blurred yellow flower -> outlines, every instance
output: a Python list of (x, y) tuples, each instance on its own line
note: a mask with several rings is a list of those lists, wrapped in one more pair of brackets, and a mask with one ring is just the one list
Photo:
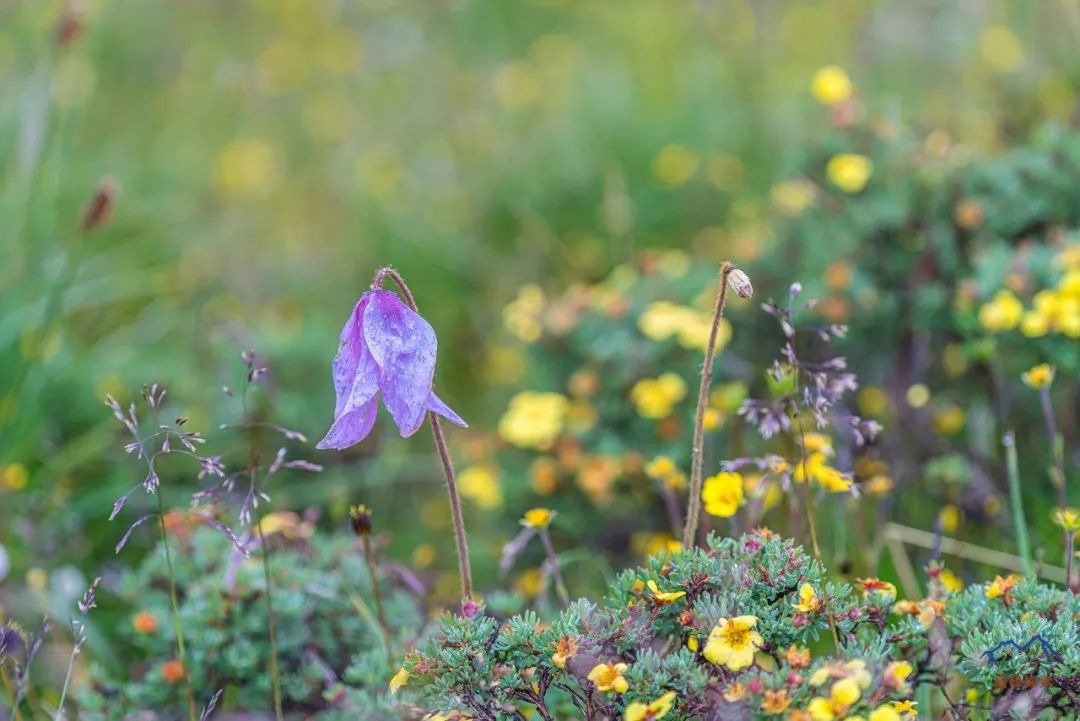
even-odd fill
[(220, 151), (215, 168), (215, 183), (218, 189), (224, 192), (239, 195), (263, 195), (275, 189), (280, 182), (280, 172), (275, 150), (268, 142), (260, 139), (238, 139), (228, 144)]
[(507, 410), (500, 419), (498, 426), (498, 434), (503, 440), (522, 448), (548, 449), (562, 431), (569, 404), (568, 399), (561, 394), (549, 392), (523, 391), (512, 397)]
[(525, 285), (519, 291), (517, 297), (504, 308), (502, 314), (503, 326), (512, 335), (522, 341), (528, 343), (534, 342), (540, 338), (542, 331), (540, 316), (544, 307), (544, 295), (541, 289), (535, 285)]
[(826, 456), (832, 456), (834, 452), (831, 439), (827, 435), (815, 432), (806, 432), (801, 435), (800, 439), (806, 451), (812, 453), (820, 453)]
[(961, 518), (961, 512), (959, 508), (952, 504), (946, 504), (940, 510), (938, 516), (938, 521), (944, 534), (951, 535), (955, 534), (959, 526)]
[(1018, 584), (1023, 578), (1017, 574), (1011, 574), (1006, 577), (998, 576), (987, 586), (984, 593), (986, 597), (990, 599), (1003, 598), (1007, 606), (1010, 600), (1010, 594), (1014, 586)]
[(733, 516), (744, 501), (744, 479), (739, 473), (721, 472), (705, 479), (701, 493), (705, 512), (713, 516), (726, 518)]
[(579, 434), (589, 430), (594, 427), (598, 420), (598, 413), (595, 407), (587, 401), (583, 400), (575, 400), (569, 403), (566, 415), (566, 426), (571, 432)]
[(939, 579), (942, 585), (947, 592), (960, 592), (963, 588), (963, 583), (955, 573), (949, 569), (942, 569), (939, 574)]
[(745, 615), (732, 618), (721, 618), (716, 626), (712, 628), (703, 652), (704, 657), (714, 665), (723, 666), (734, 672), (753, 664), (755, 652), (763, 646), (763, 639), (754, 629), (758, 620), (755, 616)]
[(848, 153), (843, 153), (834, 156), (827, 162), (826, 173), (830, 181), (844, 192), (851, 194), (857, 193), (865, 188), (873, 172), (873, 165), (871, 160), (863, 155)]
[(9, 491), (19, 491), (24, 489), (27, 485), (29, 477), (28, 471), (24, 465), (20, 463), (12, 463), (3, 468), (0, 472), (0, 490)]
[(493, 468), (483, 465), (477, 465), (464, 468), (457, 477), (461, 495), (476, 502), (479, 507), (488, 510), (497, 508), (502, 505), (503, 499), (502, 489), (498, 477)]
[(845, 718), (849, 709), (861, 697), (861, 691), (856, 681), (850, 678), (844, 678), (834, 683), (831, 688), (829, 697), (815, 697), (806, 708), (814, 721), (831, 721)]
[(396, 694), (399, 689), (406, 684), (410, 676), (409, 672), (403, 667), (401, 667), (389, 682), (389, 689), (392, 694)]
[(526, 598), (532, 599), (538, 596), (543, 587), (545, 581), (545, 577), (541, 570), (537, 568), (533, 568), (525, 571), (520, 574), (515, 581), (514, 586), (515, 591)]
[(555, 516), (555, 512), (547, 508), (534, 508), (527, 511), (526, 512), (520, 522), (522, 526), (538, 530), (542, 530), (547, 528)]
[(633, 540), (633, 546), (635, 550), (640, 552), (641, 556), (646, 559), (658, 554), (667, 554), (676, 553), (681, 550), (681, 544), (668, 534), (664, 533), (647, 533), (645, 534), (636, 534)]
[(859, 391), (857, 397), (857, 401), (860, 412), (865, 416), (873, 418), (880, 418), (888, 413), (890, 405), (889, 397), (885, 390), (878, 386), (864, 386)]
[(652, 170), (655, 176), (664, 184), (673, 188), (683, 185), (695, 175), (698, 169), (700, 162), (698, 155), (684, 145), (676, 144), (668, 144), (654, 158), (652, 164)]
[(919, 383), (913, 385), (908, 388), (905, 394), (905, 399), (909, 406), (916, 409), (924, 407), (929, 401), (931, 396), (930, 391), (925, 384)]
[(902, 701), (892, 701), (891, 704), (892, 710), (909, 718), (916, 718), (918, 714), (916, 707), (918, 702), (911, 700), (904, 700)]
[(509, 63), (496, 71), (493, 81), (493, 89), (496, 99), (503, 107), (511, 109), (520, 108), (533, 104), (537, 99), (540, 93), (539, 80), (535, 71), (528, 63)]
[(624, 721), (657, 721), (667, 715), (672, 709), (677, 692), (670, 691), (648, 704), (644, 704), (640, 702), (632, 702), (626, 708), (624, 714)]
[(534, 460), (530, 467), (530, 484), (534, 492), (542, 496), (548, 496), (556, 490), (559, 476), (558, 465), (554, 460), (545, 455)]
[(1002, 25), (991, 25), (983, 29), (979, 41), (979, 51), (981, 58), (986, 65), (999, 72), (1009, 72), (1017, 69), (1023, 61), (1023, 52), (1018, 39), (1011, 29)]
[(770, 199), (775, 208), (782, 214), (791, 217), (799, 215), (813, 202), (815, 191), (815, 185), (806, 179), (797, 179), (777, 183), (770, 191)]
[(631, 390), (631, 398), (640, 416), (651, 419), (660, 419), (669, 416), (672, 412), (675, 405), (685, 397), (687, 389), (685, 381), (678, 375), (668, 372), (654, 379), (646, 378), (637, 382)]
[(793, 604), (793, 608), (802, 613), (814, 613), (819, 610), (822, 604), (821, 600), (817, 595), (812, 585), (805, 583), (800, 586), (798, 593), (798, 601)]
[(949, 404), (935, 411), (931, 421), (934, 431), (938, 434), (944, 436), (950, 436), (958, 433), (964, 428), (966, 419), (965, 414), (962, 408), (954, 404)]
[(714, 408), (705, 408), (703, 416), (703, 427), (705, 431), (711, 431), (715, 430), (721, 426), (724, 420), (724, 415), (718, 410)]
[(763, 693), (763, 699), (760, 708), (765, 714), (775, 715), (783, 713), (791, 703), (786, 689), (772, 690), (766, 689)]
[(596, 664), (589, 673), (587, 677), (595, 686), (598, 692), (613, 692), (619, 694), (625, 693), (629, 689), (629, 685), (623, 675), (627, 668), (627, 664), (623, 663), (613, 664), (609, 662)]
[(1080, 509), (1072, 507), (1066, 508), (1056, 508), (1052, 513), (1051, 518), (1054, 524), (1060, 527), (1065, 531), (1069, 533), (1075, 533), (1080, 532)]
[(871, 476), (862, 486), (863, 491), (870, 495), (881, 496), (885, 495), (893, 489), (894, 485), (892, 478), (888, 474), (882, 473)]
[(823, 105), (832, 105), (846, 101), (853, 95), (853, 85), (845, 71), (837, 65), (828, 65), (818, 70), (814, 75), (811, 82), (811, 91), (816, 100)]
[(901, 721), (901, 717), (891, 704), (882, 704), (870, 713), (867, 721)]
[(1045, 363), (1034, 366), (1022, 374), (1022, 379), (1025, 385), (1033, 389), (1040, 389), (1049, 387), (1053, 382), (1055, 374), (1055, 369), (1051, 366)]
[(1020, 328), (1021, 333), (1025, 336), (1031, 338), (1039, 338), (1045, 336), (1050, 330), (1052, 322), (1052, 317), (1037, 311), (1027, 311), (1022, 317)]
[[(638, 327), (645, 336), (656, 341), (663, 341), (675, 336), (681, 346), (693, 350), (705, 351), (711, 328), (712, 317), (699, 312), (690, 307), (677, 305), (667, 301), (657, 301), (649, 304), (638, 320)], [(717, 330), (717, 348), (722, 349), (731, 340), (731, 325), (722, 318)]]
[(1012, 330), (1020, 323), (1023, 313), (1023, 306), (1020, 300), (1008, 289), (1001, 289), (995, 295), (993, 299), (980, 307), (978, 317), (980, 325), (988, 332), (995, 333)]
[(955, 378), (964, 374), (968, 367), (968, 362), (963, 349), (959, 344), (951, 343), (946, 345), (942, 355), (942, 366), (948, 376)]
[(592, 455), (583, 459), (577, 474), (576, 481), (579, 488), (589, 496), (591, 501), (597, 505), (605, 505), (611, 500), (614, 484), (621, 472), (621, 466), (617, 459), (601, 455)]
[(412, 564), (418, 569), (425, 569), (431, 566), (437, 558), (437, 552), (434, 546), (428, 543), (424, 543), (417, 546), (412, 553)]

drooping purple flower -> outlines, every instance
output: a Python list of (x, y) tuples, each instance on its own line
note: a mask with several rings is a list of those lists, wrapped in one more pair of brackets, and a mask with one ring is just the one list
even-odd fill
[(323, 449), (343, 449), (362, 441), (372, 430), (377, 414), (377, 404), (380, 396), (403, 437), (411, 436), (418, 430), (428, 412), (432, 411), (463, 427), (468, 425), (437, 396), (432, 389), (438, 340), (430, 324), (408, 306), (392, 291), (373, 289), (363, 294), (353, 310), (341, 333), (339, 349), (333, 363), (333, 377), (336, 393), (336, 405), (333, 425), (316, 447)]

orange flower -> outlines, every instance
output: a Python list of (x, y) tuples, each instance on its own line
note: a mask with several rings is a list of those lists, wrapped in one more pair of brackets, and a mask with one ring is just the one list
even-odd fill
[(140, 634), (151, 634), (155, 632), (157, 628), (157, 619), (155, 615), (147, 611), (141, 611), (133, 617), (132, 624), (135, 631)]
[(569, 637), (563, 637), (558, 640), (556, 647), (556, 651), (552, 657), (552, 661), (558, 668), (565, 668), (567, 660), (576, 654), (578, 649), (578, 645), (576, 639)]
[(790, 704), (790, 700), (785, 689), (777, 690), (764, 690), (763, 699), (761, 706), (762, 711), (768, 714), (779, 714), (786, 710)]
[(810, 650), (805, 647), (798, 647), (791, 645), (785, 652), (786, 659), (791, 668), (796, 670), (808, 667), (810, 663), (811, 657)]
[(173, 659), (164, 663), (162, 667), (162, 674), (166, 682), (173, 684), (177, 683), (184, 678), (185, 672), (184, 665), (178, 660)]
[(896, 588), (892, 583), (886, 582), (876, 578), (868, 578), (864, 579), (857, 579), (858, 584), (863, 593), (868, 596), (872, 594), (879, 593), (889, 597), (894, 600), (896, 596)]
[(997, 576), (985, 590), (985, 596), (990, 599), (1001, 598), (1006, 606), (1010, 605), (1012, 601), (1011, 594), (1012, 590), (1023, 578), (1017, 574), (1012, 574), (1006, 577)]

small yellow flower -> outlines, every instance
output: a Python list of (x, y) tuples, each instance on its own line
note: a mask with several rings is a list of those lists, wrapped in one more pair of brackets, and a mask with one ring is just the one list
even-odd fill
[(575, 638), (563, 636), (557, 641), (555, 653), (552, 656), (552, 663), (559, 668), (565, 668), (567, 661), (577, 653), (578, 644)]
[(602, 663), (596, 665), (589, 673), (587, 678), (592, 681), (599, 692), (613, 692), (619, 694), (625, 693), (630, 686), (623, 675), (627, 668), (627, 663)]
[(763, 644), (763, 639), (754, 629), (758, 620), (755, 616), (746, 615), (727, 619), (723, 617), (711, 631), (702, 655), (716, 666), (726, 666), (729, 670), (736, 671), (750, 666), (754, 660), (754, 654)]
[(960, 592), (963, 588), (963, 583), (955, 573), (949, 569), (942, 569), (939, 575), (939, 579), (946, 592)]
[(569, 405), (568, 399), (559, 393), (525, 391), (512, 397), (506, 411), (500, 419), (498, 425), (498, 434), (504, 440), (518, 447), (544, 450), (550, 447), (563, 430)]
[(652, 594), (655, 601), (659, 604), (664, 605), (675, 601), (685, 596), (685, 591), (669, 592), (662, 592), (655, 581), (649, 580), (647, 585)]
[(997, 292), (992, 300), (980, 307), (978, 317), (980, 325), (987, 331), (991, 333), (998, 333), (1013, 330), (1021, 321), (1023, 314), (1023, 304), (1009, 289), (1002, 289)]
[(408, 682), (410, 675), (408, 671), (403, 667), (401, 667), (389, 682), (389, 689), (392, 694), (396, 694), (398, 690)]
[(793, 669), (798, 670), (809, 666), (811, 658), (811, 654), (809, 648), (805, 647), (798, 647), (792, 644), (785, 652), (785, 658), (789, 666)]
[(770, 198), (774, 206), (783, 214), (790, 217), (799, 216), (814, 200), (815, 186), (809, 181), (800, 179), (781, 182), (773, 186), (770, 192)]
[(686, 396), (687, 388), (685, 381), (675, 373), (664, 373), (656, 379), (646, 378), (637, 382), (631, 389), (631, 398), (639, 415), (649, 419), (661, 419), (671, 415), (675, 405)]
[(1052, 522), (1068, 533), (1073, 533), (1080, 532), (1080, 509), (1070, 507), (1068, 508), (1058, 508), (1053, 511), (1051, 515)]
[(25, 466), (20, 463), (12, 463), (5, 467), (0, 472), (0, 490), (18, 491), (24, 489), (28, 482), (29, 474)]
[(503, 500), (502, 488), (497, 474), (493, 468), (485, 465), (467, 466), (458, 475), (458, 484), (462, 496), (475, 502), (480, 508), (489, 510), (501, 507)]
[(985, 590), (985, 597), (991, 599), (1002, 598), (1006, 605), (1011, 604), (1011, 591), (1023, 578), (1017, 574), (1011, 574), (1006, 577), (998, 576), (989, 584)]
[(656, 480), (663, 480), (679, 471), (674, 461), (670, 457), (661, 455), (654, 458), (645, 466), (645, 471), (648, 476)]
[(805, 583), (799, 587), (799, 601), (793, 604), (794, 609), (802, 613), (814, 613), (821, 608), (822, 601), (817, 595), (812, 585)]
[(949, 404), (936, 411), (933, 416), (931, 421), (934, 431), (938, 434), (944, 436), (951, 436), (956, 434), (963, 430), (966, 420), (964, 411), (960, 406), (953, 404)]
[(844, 192), (851, 194), (859, 193), (865, 188), (873, 172), (873, 165), (871, 160), (864, 155), (849, 153), (843, 153), (832, 157), (828, 162), (826, 168), (826, 173), (830, 181)]
[(917, 718), (918, 712), (916, 708), (917, 702), (910, 700), (906, 700), (902, 701), (892, 701), (892, 710), (909, 718)]
[(837, 65), (828, 65), (818, 70), (814, 75), (811, 82), (811, 90), (814, 97), (818, 102), (824, 105), (832, 105), (844, 102), (850, 98), (853, 92), (853, 85), (845, 71)]
[(895, 710), (891, 704), (883, 704), (871, 712), (867, 721), (900, 721), (900, 714)]
[(761, 705), (761, 710), (767, 714), (774, 715), (782, 713), (787, 709), (791, 702), (785, 689), (777, 690), (765, 690), (763, 694), (763, 699)]
[(675, 691), (669, 691), (654, 701), (646, 705), (640, 702), (634, 702), (628, 705), (624, 713), (624, 721), (656, 721), (667, 715), (672, 709), (676, 695)]
[(706, 513), (713, 516), (725, 518), (733, 516), (744, 501), (744, 479), (740, 474), (731, 472), (721, 472), (704, 480), (702, 491), (702, 499)]
[(861, 691), (856, 681), (850, 678), (845, 678), (834, 683), (831, 688), (829, 697), (815, 697), (807, 707), (813, 721), (831, 721), (845, 718), (849, 709), (861, 697)]
[(887, 687), (895, 691), (906, 689), (907, 681), (913, 671), (913, 665), (907, 661), (900, 661), (898, 662), (892, 662), (887, 665), (884, 672), (884, 681)]
[(520, 522), (524, 526), (538, 530), (546, 529), (550, 524), (557, 513), (547, 508), (533, 508), (526, 512)]
[(1035, 389), (1040, 389), (1048, 387), (1052, 384), (1055, 374), (1055, 369), (1051, 366), (1045, 363), (1034, 366), (1022, 374), (1023, 382), (1029, 387)]
[(747, 690), (744, 684), (736, 682), (726, 688), (723, 693), (723, 698), (730, 703), (734, 703), (739, 701), (746, 697)]
[(715, 430), (722, 425), (724, 418), (723, 414), (719, 410), (712, 408), (706, 408), (703, 415), (703, 427), (705, 431), (710, 431)]
[(653, 158), (652, 167), (654, 175), (663, 183), (672, 188), (678, 187), (689, 181), (697, 172), (700, 162), (698, 155), (685, 146), (678, 144), (668, 144)]
[(857, 579), (858, 584), (864, 595), (880, 594), (886, 597), (891, 601), (896, 598), (897, 592), (895, 586), (891, 583), (875, 578), (868, 578), (864, 579)]

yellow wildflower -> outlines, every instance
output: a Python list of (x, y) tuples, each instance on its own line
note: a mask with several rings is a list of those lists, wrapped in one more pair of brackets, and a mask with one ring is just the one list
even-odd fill
[(910, 700), (906, 700), (902, 701), (892, 701), (892, 710), (909, 718), (913, 718), (917, 717), (918, 713), (916, 708), (917, 702)]
[(849, 153), (843, 153), (832, 157), (828, 162), (826, 168), (826, 173), (830, 181), (844, 192), (851, 194), (859, 193), (865, 188), (873, 172), (873, 165), (871, 160), (864, 155)]
[(519, 291), (517, 297), (506, 306), (502, 312), (503, 325), (508, 332), (523, 342), (530, 343), (539, 339), (542, 332), (540, 318), (544, 305), (544, 294), (538, 286), (530, 284), (522, 287)]
[(723, 617), (710, 633), (703, 654), (707, 660), (718, 666), (726, 666), (729, 670), (736, 671), (749, 666), (754, 662), (754, 652), (763, 646), (763, 639), (754, 629), (758, 620), (755, 616), (745, 615), (727, 619)]
[(512, 396), (507, 410), (500, 419), (498, 426), (498, 434), (503, 440), (522, 448), (547, 449), (563, 430), (565, 418), (569, 403), (566, 397), (558, 393), (525, 391)]
[(788, 697), (786, 689), (772, 690), (768, 689), (763, 692), (763, 699), (761, 705), (761, 710), (767, 714), (773, 715), (782, 713), (787, 709), (791, 702)]
[(5, 467), (0, 472), (0, 490), (18, 491), (24, 489), (28, 482), (29, 474), (25, 466), (21, 463), (12, 463)]
[(815, 186), (809, 181), (800, 179), (781, 182), (773, 186), (770, 192), (770, 199), (779, 212), (787, 216), (796, 216), (802, 213), (812, 202), (814, 198)]
[(550, 524), (557, 513), (547, 508), (533, 508), (526, 512), (520, 522), (524, 526), (538, 530), (546, 529)]
[(410, 676), (409, 672), (403, 667), (401, 667), (389, 682), (389, 689), (392, 694), (396, 694), (399, 689), (406, 684)]
[(822, 602), (816, 593), (812, 585), (805, 583), (799, 587), (799, 601), (793, 604), (794, 608), (802, 613), (814, 613), (820, 609)]
[(599, 692), (614, 692), (620, 694), (625, 693), (630, 686), (623, 675), (627, 668), (627, 663), (602, 663), (595, 665), (586, 678), (592, 681)]
[(1017, 574), (1011, 574), (1006, 577), (998, 576), (989, 584), (985, 590), (985, 597), (991, 599), (1002, 598), (1006, 605), (1011, 604), (1011, 591), (1023, 578)]
[(495, 470), (485, 464), (465, 467), (458, 475), (458, 483), (461, 495), (476, 502), (480, 508), (488, 510), (497, 508), (502, 505), (503, 499), (501, 484)]
[(701, 494), (706, 513), (718, 517), (726, 518), (733, 516), (744, 501), (744, 480), (740, 474), (731, 472), (721, 472), (715, 475), (705, 479)]
[(1049, 365), (1044, 363), (1034, 366), (1022, 374), (1022, 381), (1029, 387), (1035, 389), (1040, 389), (1048, 387), (1052, 384), (1055, 374), (1055, 369)]
[(993, 299), (980, 307), (978, 315), (978, 319), (981, 326), (990, 333), (997, 333), (1012, 330), (1020, 323), (1023, 313), (1023, 304), (1008, 288), (997, 291)]
[(746, 697), (747, 691), (745, 685), (739, 682), (736, 682), (725, 688), (723, 695), (724, 699), (730, 703), (734, 703), (741, 700)]
[(668, 372), (654, 379), (646, 378), (638, 381), (631, 390), (631, 398), (635, 405), (639, 414), (644, 418), (655, 419), (665, 418), (671, 414), (675, 405), (686, 396), (687, 388), (685, 381), (677, 374)]
[(906, 687), (908, 679), (913, 671), (913, 667), (911, 663), (907, 661), (890, 662), (886, 667), (883, 674), (885, 685), (890, 689), (894, 691), (903, 691)]
[(654, 157), (652, 164), (652, 170), (655, 176), (664, 184), (673, 188), (683, 185), (695, 175), (700, 163), (699, 157), (691, 150), (685, 146), (678, 144), (668, 144)]
[(834, 105), (848, 100), (853, 92), (853, 85), (845, 71), (837, 65), (828, 65), (818, 70), (814, 75), (811, 82), (811, 90), (814, 97), (818, 102), (824, 105)]
[(654, 701), (646, 705), (640, 702), (634, 702), (628, 705), (624, 713), (624, 721), (656, 721), (667, 715), (672, 709), (676, 695), (675, 691), (669, 691)]
[(1067, 508), (1057, 508), (1052, 512), (1051, 517), (1053, 523), (1069, 533), (1073, 533), (1080, 532), (1080, 509), (1073, 507)]
[(895, 586), (891, 583), (875, 578), (856, 579), (862, 592), (868, 596), (872, 594), (881, 594), (889, 598), (890, 601), (895, 599), (897, 592)]
[(809, 648), (805, 647), (798, 647), (792, 644), (785, 652), (785, 659), (791, 668), (797, 670), (808, 667), (811, 660), (811, 654)]
[(944, 436), (949, 436), (954, 435), (963, 430), (966, 420), (965, 414), (963, 410), (960, 406), (953, 404), (948, 404), (935, 412), (931, 420), (934, 431), (938, 434)]
[(849, 709), (862, 696), (858, 684), (852, 679), (846, 678), (834, 683), (831, 688), (829, 697), (815, 697), (807, 707), (813, 721), (831, 721), (845, 718)]
[(646, 585), (652, 593), (653, 598), (658, 604), (663, 605), (674, 602), (686, 595), (685, 591), (667, 592), (660, 591), (657, 583), (653, 580), (649, 580)]
[(578, 647), (576, 639), (564, 636), (559, 639), (556, 644), (556, 650), (552, 657), (552, 661), (554, 665), (560, 668), (564, 668), (568, 659), (572, 657), (577, 653)]
[(946, 592), (960, 592), (963, 588), (963, 583), (955, 573), (949, 569), (942, 569), (939, 574), (939, 580)]
[(883, 704), (869, 714), (868, 721), (900, 721), (900, 714), (895, 710), (891, 704)]

